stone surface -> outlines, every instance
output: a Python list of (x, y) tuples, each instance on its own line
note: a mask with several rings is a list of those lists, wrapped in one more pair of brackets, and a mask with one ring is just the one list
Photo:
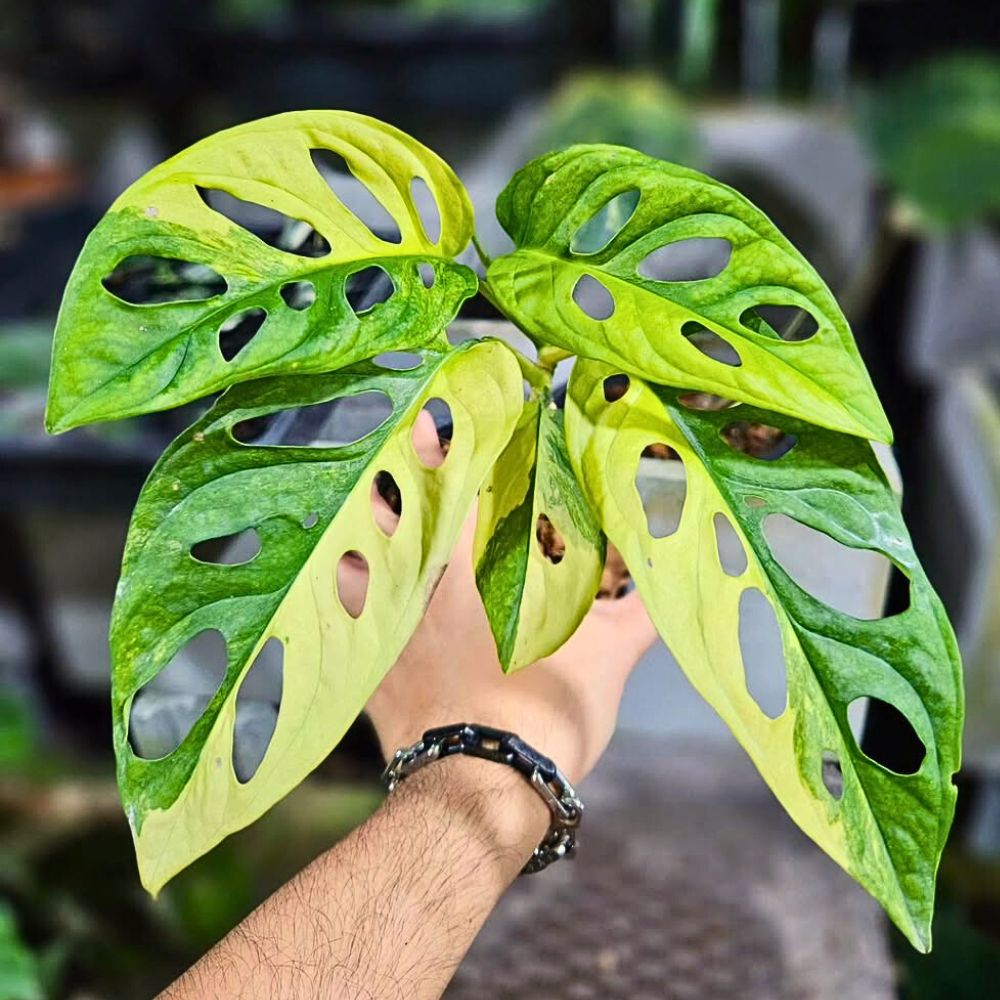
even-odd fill
[(487, 923), (445, 995), (448, 1000), (472, 1000), (486, 995), (501, 1000), (618, 1000), (708, 1000), (728, 998), (743, 1000), (888, 1000), (895, 995), (883, 917), (876, 903), (802, 834), (785, 815), (741, 751), (711, 742), (702, 745), (620, 734), (600, 766), (581, 789), (588, 809), (577, 859), (517, 882)]

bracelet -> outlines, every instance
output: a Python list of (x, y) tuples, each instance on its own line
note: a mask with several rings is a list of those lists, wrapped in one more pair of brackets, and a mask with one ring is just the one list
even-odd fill
[(584, 807), (572, 785), (551, 760), (538, 752), (512, 733), (476, 724), (458, 723), (426, 731), (418, 742), (407, 748), (398, 749), (383, 771), (382, 779), (389, 793), (404, 779), (433, 761), (456, 754), (464, 754), (511, 766), (526, 778), (549, 808), (552, 818), (549, 830), (522, 870), (521, 875), (540, 871), (559, 859), (572, 857), (576, 847), (576, 832), (580, 824)]

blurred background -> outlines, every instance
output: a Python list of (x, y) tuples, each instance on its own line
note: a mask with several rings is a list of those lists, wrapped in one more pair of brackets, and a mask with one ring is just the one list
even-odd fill
[[(86, 235), (121, 190), (159, 161), (212, 131), (267, 114), (299, 108), (345, 108), (385, 118), (431, 146), (454, 166), (470, 190), (487, 250), (504, 250), (492, 203), (514, 169), (539, 152), (578, 141), (617, 141), (708, 172), (737, 187), (764, 209), (822, 274), (843, 304), (898, 438), (893, 454), (905, 486), (903, 504), (918, 551), (955, 624), (966, 663), (969, 713), (957, 821), (941, 870), (934, 953), (915, 955), (863, 895), (791, 826), (661, 648), (641, 666), (627, 694), (615, 758), (594, 779), (593, 794), (620, 827), (597, 828), (591, 863), (555, 881), (573, 902), (545, 963), (514, 977), (503, 961), (519, 940), (516, 912), (499, 912), (448, 996), (589, 997), (986, 997), (1000, 980), (1000, 178), (1000, 11), (981, 0), (158, 0), (3, 0), (0, 38), (0, 999), (150, 997), (307, 860), (363, 819), (379, 803), (377, 754), (362, 724), (314, 775), (259, 823), (223, 844), (151, 900), (141, 890), (113, 779), (106, 631), (128, 516), (151, 463), (200, 407), (45, 437), (42, 422), (52, 330), (64, 283)], [(833, 585), (891, 611), (906, 595), (879, 567), (836, 564)], [(874, 703), (862, 726), (865, 751), (890, 765), (908, 753), (906, 725)], [(466, 305), (459, 336), (495, 316), (481, 298)], [(638, 846), (624, 863), (612, 846), (618, 829)], [(641, 788), (629, 762), (651, 760)], [(607, 916), (615, 907), (631, 914), (617, 931)], [(546, 979), (548, 965), (577, 977)]]

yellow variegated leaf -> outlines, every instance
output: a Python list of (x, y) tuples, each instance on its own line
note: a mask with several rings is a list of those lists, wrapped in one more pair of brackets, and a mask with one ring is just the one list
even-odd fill
[[(478, 286), (474, 272), (452, 259), (468, 244), (473, 230), (472, 204), (456, 175), (438, 156), (402, 131), (367, 116), (341, 111), (300, 111), (249, 122), (208, 137), (154, 168), (123, 192), (90, 235), (68, 281), (56, 329), (46, 422), (50, 431), (172, 407), (247, 380), (272, 374), (331, 371), (390, 349), (444, 346), (443, 330)], [(277, 213), (325, 241), (319, 248), (271, 244), (218, 209), (234, 197), (256, 212)], [(333, 191), (312, 157), (340, 156), (353, 183), (395, 233), (378, 232)], [(391, 294), (375, 306), (352, 302), (350, 288), (356, 274), (378, 270)], [(413, 190), (420, 181), (437, 208), (440, 232), (430, 232)], [(249, 322), (249, 342), (226, 343), (227, 333)], [(129, 284), (146, 273), (141, 296)]]
[[(567, 408), (567, 432), (570, 455), (610, 541), (620, 549), (656, 626), (695, 688), (719, 713), (795, 822), (880, 901), (915, 947), (929, 950), (935, 874), (954, 810), (956, 792), (951, 777), (959, 767), (963, 700), (959, 656), (949, 623), (915, 556), (893, 492), (868, 442), (747, 406), (715, 412), (691, 410), (680, 402), (682, 393), (632, 379), (626, 394), (610, 402), (603, 381), (619, 370), (580, 360), (573, 371)], [(863, 620), (833, 609), (801, 588), (773, 555), (763, 530), (766, 519), (781, 513), (846, 545), (882, 553), (908, 577), (911, 601), (907, 610), (883, 619)], [(765, 713), (749, 691), (739, 633), (741, 595), (757, 589), (772, 606), (780, 629), (786, 665), (787, 703), (775, 719)], [(850, 703), (875, 696), (901, 712), (926, 750), (913, 774), (899, 774), (870, 759), (856, 743), (847, 718)], [(677, 529), (663, 537), (652, 536), (635, 479), (642, 451), (655, 442), (665, 444), (679, 456), (686, 472), (686, 496)], [(755, 458), (731, 445), (736, 420), (744, 427), (774, 426), (789, 435), (794, 447), (779, 457)], [(717, 516), (728, 521), (744, 550), (745, 568), (726, 571), (714, 527)], [(839, 795), (822, 780), (825, 760), (839, 766), (843, 783)]]
[[(235, 386), (163, 455), (141, 494), (131, 526), (112, 623), (114, 730), (120, 788), (134, 835), (143, 884), (154, 893), (177, 872), (229, 834), (252, 822), (297, 784), (330, 752), (360, 711), (419, 623), (484, 475), (509, 438), (521, 409), (522, 382), (515, 356), (500, 342), (479, 340), (447, 352), (427, 352), (418, 368), (392, 372), (367, 363), (334, 374), (272, 378)], [(207, 630), (221, 631), (228, 653), (226, 674), (210, 703), (176, 750), (158, 759), (141, 759), (129, 743), (129, 719), (134, 698), (190, 639)], [(360, 392), (384, 392), (393, 406), (389, 418), (359, 441), (336, 447), (247, 446), (233, 438), (233, 426), (296, 407), (322, 403)], [(272, 638), (283, 645), (285, 681), (275, 731), (256, 772), (244, 783), (234, 772), (233, 743), (238, 691), (263, 647)], [(414, 449), (411, 430), (422, 407), (431, 397), (446, 400), (455, 420), (451, 448), (440, 468), (425, 467)], [(195, 544), (249, 529), (255, 529), (262, 545), (254, 559), (237, 565), (206, 563), (193, 554)], [(350, 551), (365, 558), (371, 576), (362, 608), (355, 618), (337, 593), (337, 563)], [(403, 512), (391, 538), (377, 526), (372, 509), (373, 482), (386, 472), (399, 487)]]
[[(843, 314), (818, 273), (760, 211), (736, 191), (703, 174), (615, 145), (578, 145), (537, 158), (519, 170), (497, 199), (497, 217), (516, 245), (514, 251), (491, 261), (486, 275), (490, 296), (544, 351), (556, 349), (605, 362), (661, 384), (680, 385), (783, 412), (828, 428), (889, 442), (892, 434)], [(726, 247), (724, 266), (691, 276), (673, 271), (688, 246), (707, 243)], [(766, 317), (773, 308), (799, 314), (798, 329), (775, 330)], [(816, 329), (803, 339), (805, 316)]]
[(593, 602), (600, 583), (605, 553), (604, 537), (574, 475), (566, 451), (562, 412), (553, 407), (547, 392), (527, 400), (513, 437), (493, 468), (481, 492), (474, 552), (477, 581), (504, 670), (517, 670), (554, 652), (570, 637)]

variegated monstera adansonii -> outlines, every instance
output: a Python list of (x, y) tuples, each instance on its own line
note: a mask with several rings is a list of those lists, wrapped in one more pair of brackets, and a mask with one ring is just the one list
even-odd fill
[[(765, 216), (736, 192), (706, 176), (620, 147), (588, 145), (546, 155), (521, 169), (498, 199), (497, 212), (516, 249), (487, 263), (485, 282), (457, 259), (474, 238), (472, 205), (459, 179), (435, 154), (391, 126), (347, 112), (299, 112), (250, 123), (205, 139), (154, 169), (124, 192), (93, 231), (69, 280), (55, 336), (47, 425), (51, 431), (170, 408), (221, 391), (213, 406), (166, 450), (144, 486), (132, 519), (111, 626), (114, 733), (120, 788), (135, 840), (142, 881), (152, 892), (227, 835), (252, 822), (305, 777), (336, 746), (417, 626), (478, 493), (475, 574), (504, 669), (523, 668), (559, 647), (574, 631), (599, 588), (608, 540), (620, 551), (657, 626), (696, 688), (721, 715), (797, 824), (880, 901), (915, 946), (928, 949), (936, 869), (954, 810), (962, 709), (959, 659), (950, 626), (915, 557), (893, 492), (870, 444), (892, 436), (844, 317), (823, 281)], [(908, 610), (867, 621), (833, 610), (799, 587), (770, 551), (763, 524), (781, 514), (849, 546), (884, 554), (910, 582)], [(176, 749), (154, 760), (140, 756), (130, 742), (130, 713), (137, 694), (194, 638), (213, 630), (226, 640), (225, 675)], [(763, 593), (778, 619), (786, 663), (788, 703), (771, 719), (748, 693), (738, 634), (740, 598), (750, 588)], [(239, 690), (265, 646), (283, 647), (283, 687), (276, 725), (259, 767), (244, 781), (233, 767), (234, 728)], [(306, 442), (244, 433), (293, 411), (367, 393), (384, 398), (389, 415), (357, 440)], [(875, 696), (902, 711), (926, 750), (915, 774), (896, 774), (864, 755), (848, 726), (848, 705)], [(685, 467), (688, 494), (675, 532), (653, 538), (635, 481), (641, 455), (652, 443), (666, 447)], [(537, 363), (490, 338), (451, 346), (445, 331), (463, 303), (480, 290), (539, 346)], [(441, 465), (428, 468), (413, 447), (414, 420), (430, 400), (444, 400), (453, 416), (450, 446)], [(717, 273), (692, 280), (656, 268), (665, 247), (708, 238), (727, 249)], [(334, 583), (338, 562), (348, 553), (363, 557), (371, 574), (363, 609), (345, 607)], [(735, 426), (779, 428), (794, 445), (778, 458), (734, 446)], [(260, 550), (237, 563), (199, 558), (199, 545), (253, 529)], [(281, 239), (268, 239), (224, 210), (242, 201), (286, 220)], [(320, 168), (326, 156), (342, 164), (358, 198), (373, 201), (385, 224), (375, 226)], [(372, 491), (389, 481), (403, 512), (390, 537), (372, 515)], [(719, 518), (726, 520), (745, 552), (742, 568), (724, 567), (716, 544)], [(387, 286), (385, 300), (362, 307), (351, 284), (374, 268)], [(797, 307), (811, 329), (780, 333), (767, 320), (766, 306)], [(552, 402), (553, 362), (576, 355), (564, 410)], [(416, 352), (419, 364), (404, 371), (377, 363), (384, 351)], [(842, 787), (823, 782), (823, 766), (839, 763)], [(693, 396), (730, 401), (724, 409), (696, 408)]]

